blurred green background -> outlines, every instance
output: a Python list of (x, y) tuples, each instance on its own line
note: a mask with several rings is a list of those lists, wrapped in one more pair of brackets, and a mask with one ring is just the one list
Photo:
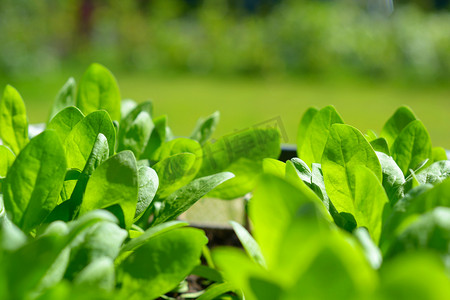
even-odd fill
[(370, 128), (380, 133), (382, 125), (398, 106), (405, 104), (410, 106), (429, 129), (434, 145), (449, 148), (448, 123), (450, 116), (450, 7), (448, 0), (359, 0), (242, 0), (139, 0), (119, 1), (97, 0), (45, 0), (37, 1), (15, 0), (0, 0), (0, 89), (8, 83), (19, 89), (27, 105), (30, 122), (45, 122), (54, 96), (70, 75), (78, 80), (91, 62), (99, 62), (108, 67), (117, 77), (123, 98), (131, 98), (140, 101), (153, 99), (156, 114), (167, 114), (174, 133), (181, 136), (189, 134), (198, 117), (208, 115), (217, 110), (221, 111), (221, 119), (216, 136), (243, 129), (273, 118), (279, 118), (285, 131), (284, 143), (295, 143), (298, 123), (303, 112), (310, 106), (335, 105), (346, 122), (364, 131)]

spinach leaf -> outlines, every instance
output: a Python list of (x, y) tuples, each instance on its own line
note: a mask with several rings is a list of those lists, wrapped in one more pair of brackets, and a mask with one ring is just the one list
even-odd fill
[(400, 133), (409, 123), (417, 119), (414, 114), (408, 106), (402, 106), (396, 110), (394, 114), (390, 117), (383, 127), (380, 135), (385, 138), (389, 146), (392, 147), (392, 146)]
[(417, 120), (411, 122), (400, 132), (391, 149), (392, 156), (404, 174), (407, 175), (410, 169), (414, 169), (425, 160), (432, 158), (432, 150), (431, 141), (428, 133), (421, 121)]
[(120, 120), (120, 110), (121, 98), (119, 89), (116, 80), (110, 71), (103, 66), (95, 63), (90, 65), (90, 66), (84, 74), (79, 84), (77, 96), (77, 107), (86, 115), (98, 110), (106, 110), (110, 115), (112, 120)]
[(214, 132), (216, 128), (219, 121), (220, 115), (221, 114), (217, 111), (211, 115), (204, 119), (203, 118), (199, 119), (193, 131), (190, 136), (191, 139), (198, 141), (200, 145), (204, 145), (209, 139)]
[(422, 170), (415, 175), (417, 181), (421, 184), (429, 183), (436, 184), (441, 182), (450, 176), (450, 160), (441, 160), (443, 161), (438, 161), (432, 164), (428, 167)]
[(1, 145), (0, 146), (0, 158), (1, 156), (0, 163), (0, 179), (1, 179), (5, 178), (9, 169), (13, 163), (15, 159), (15, 155), (12, 153), (10, 149), (5, 146)]
[(330, 219), (329, 215), (319, 198), (304, 184), (294, 186), (283, 179), (269, 174), (263, 174), (260, 179), (255, 189), (253, 197), (250, 201), (249, 206), (249, 214), (254, 226), (253, 234), (258, 244), (260, 245), (262, 253), (269, 269), (275, 264), (278, 250), (278, 246), (285, 232), (299, 212), (300, 208), (305, 204), (311, 204), (318, 208), (319, 213), (323, 219)]
[(192, 172), (196, 159), (195, 155), (191, 153), (180, 153), (168, 157), (159, 162), (152, 167), (158, 175), (159, 181), (159, 187), (157, 191), (157, 195), (158, 199), (164, 199), (178, 189), (184, 186), (192, 180), (196, 176)]
[(77, 108), (73, 106), (65, 108), (56, 114), (48, 124), (46, 129), (51, 129), (55, 130), (59, 137), (62, 143), (64, 144), (67, 137), (72, 130), (84, 117), (83, 113)]
[(163, 115), (163, 116), (158, 117), (153, 120), (154, 124), (154, 129), (151, 134), (148, 142), (141, 156), (141, 160), (143, 158), (148, 159), (152, 161), (157, 161), (160, 147), (167, 141), (171, 140), (173, 137), (170, 128), (168, 127), (168, 123), (167, 116)]
[(450, 296), (450, 286), (448, 283), (448, 273), (446, 274), (441, 261), (436, 257), (429, 253), (414, 253), (410, 254), (400, 255), (391, 260), (387, 261), (380, 270), (380, 281), (379, 286), (374, 296), (377, 299), (386, 299), (390, 300), (401, 299), (422, 299), (433, 300), (448, 299)]
[(67, 136), (64, 144), (68, 166), (70, 168), (75, 168), (82, 170), (84, 167), (93, 147), (99, 133), (101, 133), (108, 139), (109, 155), (114, 154), (115, 144), (115, 129), (107, 112), (103, 111), (97, 111), (88, 115), (76, 124)]
[(50, 122), (53, 118), (56, 115), (61, 111), (67, 107), (71, 106), (75, 106), (76, 97), (75, 99), (76, 91), (76, 83), (74, 78), (70, 77), (60, 90), (57, 95), (54, 101), (49, 117), (48, 121)]
[(266, 266), (266, 264), (260, 248), (258, 244), (246, 229), (240, 224), (234, 221), (229, 221), (232, 227), (249, 257), (256, 263), (264, 267)]
[(81, 232), (70, 244), (70, 257), (69, 264), (64, 276), (67, 279), (72, 280), (90, 264), (101, 258), (108, 258), (113, 261), (119, 253), (122, 244), (128, 235), (127, 231), (121, 228), (113, 222), (105, 221), (100, 221), (93, 224)]
[(306, 163), (302, 160), (298, 158), (292, 158), (290, 161), (291, 165), (295, 167), (294, 169), (296, 172), (299, 178), (306, 183), (309, 184), (311, 183), (311, 171)]
[(388, 258), (405, 253), (410, 251), (414, 251), (431, 249), (444, 256), (445, 260), (450, 258), (448, 250), (450, 246), (450, 207), (437, 207), (432, 210), (420, 216), (401, 232), (398, 235), (392, 243), (387, 251), (386, 256)]
[(321, 162), (322, 156), (328, 137), (331, 126), (336, 123), (344, 123), (341, 117), (337, 112), (333, 106), (326, 106), (315, 114), (302, 138), (301, 147), (297, 149), (298, 157), (304, 161), (309, 167), (313, 163)]
[[(168, 221), (152, 227), (146, 230), (143, 234), (138, 237), (131, 240), (122, 247), (120, 253), (122, 254), (126, 254), (143, 245), (153, 238), (158, 235), (177, 228), (184, 227), (188, 225), (188, 223), (180, 221)], [(117, 259), (120, 261), (121, 256)]]
[(41, 281), (49, 271), (54, 264), (59, 255), (66, 244), (66, 240), (65, 236), (57, 233), (53, 233), (41, 237), (26, 244), (8, 257), (7, 265), (5, 267), (8, 277), (7, 281), (8, 283), (7, 288), (12, 299), (29, 299), (32, 294), (39, 288)]
[(405, 178), (402, 171), (393, 159), (393, 158), (381, 152), (375, 152), (378, 158), (382, 169), (383, 179), (382, 183), (386, 193), (389, 199), (391, 206), (394, 206), (396, 202), (404, 196), (404, 190)]
[(77, 289), (82, 290), (90, 288), (97, 291), (113, 291), (115, 287), (115, 268), (113, 260), (111, 258), (104, 256), (97, 258), (90, 263), (80, 271), (74, 279), (73, 282), (74, 285)]
[(397, 202), (393, 208), (392, 212), (383, 227), (382, 243), (386, 242), (382, 249), (386, 249), (386, 248), (398, 232), (397, 233), (398, 228), (401, 228), (403, 224), (415, 216), (428, 212), (439, 206), (446, 207), (450, 207), (450, 179), (447, 179), (434, 186), (427, 184), (423, 184), (413, 189), (403, 198)]
[(366, 227), (375, 243), (378, 244), (380, 238), (382, 226), (383, 212), (386, 204), (388, 204), (388, 199), (378, 179), (369, 169), (363, 166), (355, 166), (348, 169), (349, 176), (349, 180), (352, 184), (353, 207), (347, 208), (346, 212), (350, 212), (355, 217), (358, 227)]
[(149, 242), (142, 245), (131, 253), (126, 259), (122, 261), (118, 267), (118, 280), (122, 283), (121, 298), (133, 296), (143, 299), (154, 299), (163, 294), (167, 293), (178, 285), (178, 283), (186, 277), (200, 261), (200, 257), (203, 246), (207, 243), (207, 239), (202, 231), (194, 228), (181, 228), (159, 234), (150, 239)]
[(312, 121), (315, 116), (319, 111), (318, 109), (314, 107), (309, 107), (305, 112), (302, 117), (298, 127), (297, 136), (297, 148), (299, 152), (300, 150), (298, 149), (302, 149), (308, 131), (308, 127), (309, 127)]
[(129, 113), (121, 120), (118, 136), (118, 151), (125, 150), (131, 150), (135, 154), (136, 158), (140, 157), (146, 147), (152, 131), (154, 127), (151, 117), (152, 104), (149, 101), (138, 105)]
[(163, 208), (154, 220), (153, 225), (159, 224), (175, 218), (185, 211), (201, 198), (218, 186), (234, 177), (233, 173), (225, 172), (215, 174), (195, 179), (185, 186), (177, 190), (163, 201)]
[[(329, 137), (324, 150), (322, 158), (322, 167), (326, 191), (334, 206), (339, 213), (348, 213), (354, 215), (358, 209), (359, 201), (355, 199), (356, 186), (356, 182), (353, 174), (361, 172), (369, 181), (367, 189), (377, 191), (377, 195), (382, 193), (379, 191), (378, 186), (372, 179), (377, 179), (380, 183), (382, 176), (380, 163), (375, 153), (370, 145), (361, 133), (356, 129), (348, 125), (340, 124), (334, 124), (331, 128)], [(356, 166), (361, 166), (365, 167), (373, 173), (373, 177), (368, 174), (365, 169), (362, 172), (360, 168), (353, 168)], [(366, 191), (363, 187), (364, 183), (358, 183), (357, 190)]]
[(264, 160), (263, 158), (263, 172), (266, 174), (271, 174), (277, 176), (281, 178), (284, 178), (286, 174), (286, 164), (283, 162), (276, 159), (269, 158), (265, 158)]
[(13, 163), (3, 184), (3, 188), (5, 207), (14, 223), (18, 225), (25, 233), (29, 233), (33, 229), (40, 225), (57, 204), (59, 193), (62, 187), (66, 171), (66, 161), (63, 148), (57, 134), (53, 131), (47, 130), (36, 137), (32, 139), (28, 145), (24, 148)]
[(370, 141), (370, 144), (373, 148), (376, 151), (384, 153), (388, 155), (390, 155), (390, 151), (386, 139), (382, 138), (377, 138), (377, 139)]
[(448, 160), (447, 153), (445, 149), (441, 147), (433, 147), (432, 150), (432, 161), (435, 162), (444, 160)]
[(280, 151), (280, 132), (276, 129), (257, 129), (250, 129), (223, 137), (213, 143), (207, 142), (203, 148), (203, 160), (201, 168), (196, 177), (201, 177), (225, 171), (234, 173), (236, 177), (230, 180), (211, 193), (210, 196), (225, 199), (234, 199), (244, 195), (250, 191), (254, 187), (256, 176), (262, 173), (262, 160), (265, 158), (278, 158)]
[(143, 166), (138, 169), (138, 180), (139, 184), (137, 206), (136, 204), (135, 220), (139, 219), (145, 211), (150, 205), (157, 192), (159, 181), (157, 174), (151, 167)]
[(79, 215), (82, 215), (94, 209), (107, 208), (117, 204), (120, 208), (123, 215), (124, 224), (126, 228), (130, 228), (134, 219), (138, 194), (138, 179), (136, 161), (134, 156), (131, 151), (123, 151), (111, 157), (100, 165), (92, 174), (87, 184), (85, 194), (79, 210)]
[(122, 120), (134, 109), (135, 109), (138, 104), (133, 100), (131, 99), (123, 99), (121, 102), (121, 120)]
[(0, 103), (0, 137), (2, 140), (4, 145), (8, 146), (13, 152), (14, 154), (18, 155), (21, 150), (28, 142), (28, 123), (26, 113), (25, 105), (20, 95), (16, 89), (9, 85), (8, 84), (5, 88), (2, 99)]

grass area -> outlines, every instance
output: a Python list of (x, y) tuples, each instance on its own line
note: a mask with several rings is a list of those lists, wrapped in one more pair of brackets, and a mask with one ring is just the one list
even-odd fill
[[(297, 125), (304, 111), (311, 106), (321, 107), (331, 104), (335, 106), (346, 122), (365, 132), (369, 128), (380, 132), (382, 125), (399, 105), (409, 105), (429, 130), (434, 145), (450, 149), (450, 138), (448, 134), (448, 121), (450, 117), (450, 88), (443, 86), (423, 86), (388, 83), (344, 81), (324, 81), (289, 78), (278, 78), (264, 79), (200, 77), (192, 76), (153, 76), (118, 74), (117, 78), (124, 98), (130, 98), (140, 101), (150, 99), (154, 102), (155, 115), (165, 114), (169, 115), (169, 122), (175, 134), (181, 136), (189, 134), (199, 117), (208, 115), (218, 109), (222, 114), (216, 137), (252, 126), (261, 126), (260, 124), (275, 118), (280, 121), (285, 133), (283, 143), (296, 143)], [(10, 82), (20, 91), (26, 102), (29, 116), (31, 122), (45, 122), (52, 100), (66, 79), (61, 77), (35, 80)], [(81, 74), (75, 74), (78, 80)], [(0, 80), (2, 86), (7, 83)]]

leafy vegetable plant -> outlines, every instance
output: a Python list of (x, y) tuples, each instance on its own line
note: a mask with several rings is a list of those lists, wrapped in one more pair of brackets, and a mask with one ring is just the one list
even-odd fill
[(253, 237), (239, 224), (233, 226), (247, 254), (232, 248), (221, 248), (213, 251), (214, 262), (223, 273), (226, 282), (230, 285), (227, 291), (241, 291), (248, 299), (450, 299), (450, 163), (443, 148), (432, 148), (429, 135), (423, 125), (407, 107), (400, 107), (384, 126), (379, 137), (372, 131), (365, 134), (344, 122), (332, 106), (320, 110), (308, 109), (299, 125), (298, 156), (284, 163), (273, 159), (265, 159), (263, 163), (265, 174), (260, 178), (249, 205)]
[(137, 103), (131, 100), (122, 100), (117, 82), (109, 70), (96, 63), (88, 68), (78, 85), (71, 77), (57, 95), (47, 123), (43, 126), (29, 125), (23, 101), (18, 91), (8, 85), (5, 89), (0, 105), (0, 254), (0, 299), (154, 299), (175, 289), (200, 263), (200, 256), (208, 239), (201, 230), (187, 227), (186, 223), (174, 220), (207, 193), (219, 198), (236, 198), (249, 192), (255, 185), (253, 177), (263, 172), (262, 159), (268, 157), (277, 158), (280, 150), (280, 137), (277, 130), (254, 128), (221, 138), (216, 142), (209, 141), (219, 120), (219, 112), (199, 121), (190, 138), (175, 137), (169, 128), (166, 116), (154, 117), (151, 102)]

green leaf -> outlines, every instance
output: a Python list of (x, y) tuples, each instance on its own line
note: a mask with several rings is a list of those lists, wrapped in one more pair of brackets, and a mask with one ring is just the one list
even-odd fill
[(0, 145), (0, 179), (5, 178), (9, 169), (13, 163), (15, 159), (15, 156), (10, 149), (6, 147), (7, 146)]
[[(375, 153), (370, 145), (360, 132), (355, 128), (348, 125), (338, 124), (334, 124), (331, 128), (329, 137), (324, 150), (322, 160), (322, 167), (325, 185), (328, 196), (339, 213), (349, 213), (353, 215), (358, 208), (355, 204), (361, 200), (355, 200), (355, 182), (353, 177), (349, 173), (351, 168), (355, 172), (362, 172), (371, 182), (367, 188), (370, 190), (374, 189), (378, 192), (378, 185), (371, 179), (375, 179), (381, 182), (382, 176), (380, 163)], [(364, 171), (356, 171), (355, 166), (362, 166), (367, 168), (374, 174), (373, 178)], [(365, 191), (361, 185), (357, 190)]]
[(385, 124), (381, 132), (380, 136), (385, 138), (388, 144), (391, 148), (400, 133), (409, 123), (417, 119), (414, 114), (410, 108), (405, 106), (402, 106), (396, 110), (396, 111), (389, 119)]
[(383, 228), (383, 243), (386, 239), (387, 242), (398, 233), (397, 231), (402, 228), (402, 224), (407, 223), (416, 216), (430, 211), (439, 206), (446, 207), (450, 207), (450, 179), (446, 179), (440, 183), (434, 186), (434, 187), (428, 184), (423, 184), (412, 190), (403, 198), (397, 202), (392, 211)]
[(147, 243), (134, 250), (118, 267), (118, 277), (120, 282), (122, 282), (121, 298), (125, 298), (131, 296), (141, 299), (154, 299), (161, 295), (166, 293), (174, 288), (192, 271), (194, 267), (200, 263), (200, 257), (203, 246), (207, 243), (207, 239), (202, 231), (194, 228), (181, 228), (163, 233), (154, 237)]
[(450, 298), (450, 289), (449, 280), (441, 261), (436, 257), (426, 253), (416, 253), (412, 254), (399, 256), (394, 259), (389, 261), (384, 264), (380, 271), (380, 282), (378, 292), (374, 295), (374, 299), (385, 299), (389, 300), (404, 299), (439, 300)]
[(39, 285), (44, 277), (52, 266), (64, 247), (66, 243), (65, 237), (58, 234), (52, 234), (43, 236), (26, 244), (8, 257), (8, 261), (6, 266), (6, 271), (8, 275), (8, 288), (11, 295), (11, 299), (27, 299), (31, 298), (29, 293), (34, 291)]
[(66, 161), (63, 148), (57, 134), (53, 131), (47, 130), (42, 133), (31, 140), (29, 144), (22, 150), (11, 167), (7, 176), (3, 184), (3, 188), (5, 207), (14, 223), (18, 225), (26, 234), (39, 225), (47, 217), (57, 204), (59, 193), (62, 187), (66, 171)]
[(390, 246), (386, 254), (386, 257), (391, 257), (397, 255), (401, 255), (409, 251), (414, 251), (431, 249), (440, 254), (447, 259), (450, 259), (450, 254), (448, 250), (450, 249), (450, 207), (437, 207), (432, 210), (420, 216), (397, 236)]
[(314, 117), (319, 111), (318, 109), (314, 107), (309, 107), (305, 112), (302, 117), (298, 127), (297, 136), (297, 149), (302, 149), (308, 130), (308, 128), (312, 121)]
[(445, 149), (441, 147), (433, 147), (432, 150), (432, 161), (435, 162), (443, 160), (448, 160), (447, 153)]
[(348, 168), (348, 179), (351, 185), (352, 199), (352, 203), (346, 203), (345, 206), (337, 208), (340, 211), (351, 213), (354, 217), (357, 223), (358, 227), (366, 227), (375, 243), (378, 244), (380, 238), (382, 226), (382, 219), (384, 207), (388, 203), (388, 199), (380, 182), (370, 170), (363, 166), (356, 166)]
[(79, 215), (82, 215), (91, 210), (110, 207), (116, 204), (121, 208), (126, 228), (130, 228), (134, 219), (138, 194), (138, 178), (136, 162), (135, 158), (131, 151), (123, 151), (111, 157), (98, 167), (93, 173), (88, 182), (82, 204), (80, 205)]
[(133, 100), (131, 99), (123, 99), (121, 102), (121, 120), (122, 120), (134, 109), (135, 109), (138, 104)]
[(76, 124), (67, 137), (64, 144), (68, 166), (70, 168), (76, 168), (81, 170), (85, 167), (86, 162), (90, 155), (96, 140), (99, 133), (101, 133), (108, 139), (109, 155), (114, 154), (115, 144), (115, 130), (111, 120), (105, 111), (97, 111), (88, 115), (82, 120)]
[(157, 154), (159, 154), (159, 149), (164, 143), (172, 138), (170, 129), (168, 126), (167, 116), (163, 115), (153, 120), (154, 124), (154, 129), (151, 134), (149, 140), (145, 149), (141, 157), (148, 159), (152, 161), (157, 161)]
[(80, 82), (77, 95), (77, 107), (86, 115), (98, 110), (106, 110), (109, 114), (112, 120), (120, 120), (121, 111), (120, 110), (121, 98), (119, 89), (116, 80), (111, 72), (102, 65), (94, 63), (90, 65), (90, 66), (84, 74)]
[(390, 202), (391, 206), (392, 206), (400, 199), (404, 196), (404, 188), (405, 178), (402, 171), (395, 162), (393, 158), (381, 152), (376, 152), (378, 158), (382, 169), (383, 179), (382, 183)]
[(212, 300), (217, 299), (217, 297), (221, 295), (232, 291), (235, 289), (233, 285), (229, 283), (215, 283), (217, 284), (213, 284), (207, 288), (203, 294), (197, 299), (200, 300)]
[(428, 133), (421, 121), (416, 120), (409, 123), (400, 133), (392, 146), (391, 152), (394, 159), (404, 174), (406, 175), (410, 169), (415, 169), (420, 164), (427, 159), (432, 159), (432, 150), (431, 141)]
[[(252, 277), (260, 279), (266, 279), (270, 281), (267, 282), (273, 283), (273, 276), (269, 276), (264, 268), (252, 261), (242, 250), (232, 247), (219, 247), (214, 249), (213, 250), (212, 255), (219, 269), (224, 275), (224, 277), (238, 289), (242, 290), (246, 299), (254, 300), (259, 299), (256, 294), (257, 292), (251, 286), (249, 278)], [(276, 296), (270, 299), (277, 299)]]
[(146, 230), (143, 234), (136, 238), (132, 239), (122, 247), (120, 253), (123, 254), (133, 250), (143, 245), (153, 238), (158, 235), (174, 229), (184, 227), (188, 225), (188, 223), (180, 221), (168, 221), (150, 228)]
[(284, 178), (286, 174), (285, 170), (287, 165), (283, 162), (276, 159), (269, 158), (265, 158), (264, 160), (263, 158), (263, 172), (266, 174), (271, 174), (277, 176), (281, 178)]
[(192, 180), (196, 176), (192, 172), (196, 159), (195, 155), (191, 153), (180, 153), (168, 157), (157, 163), (153, 167), (157, 174), (159, 179), (159, 187), (157, 191), (157, 197), (160, 199), (166, 198), (168, 196), (178, 189), (184, 186)]
[(306, 183), (311, 183), (311, 171), (308, 166), (305, 162), (298, 158), (292, 158), (290, 161), (295, 168), (296, 172), (297, 173), (299, 178)]
[[(197, 141), (184, 138), (177, 138), (163, 144), (157, 151), (154, 158), (159, 161), (165, 160), (165, 159), (182, 153), (187, 154), (192, 153), (195, 157), (195, 159), (189, 167), (187, 165), (182, 167), (186, 167), (187, 169), (180, 168), (179, 172), (183, 174), (182, 178), (176, 180), (180, 180), (179, 183), (171, 187), (169, 193), (163, 193), (167, 195), (194, 179), (200, 168), (202, 163), (203, 152), (201, 147)], [(158, 170), (160, 170), (162, 166), (159, 166)], [(174, 178), (178, 176), (174, 176)], [(166, 188), (164, 185), (164, 189)]]
[(209, 196), (225, 199), (234, 199), (250, 192), (256, 182), (256, 177), (263, 172), (262, 165), (263, 158), (278, 158), (280, 151), (280, 134), (278, 130), (271, 128), (269, 129), (251, 129), (243, 131), (223, 137), (213, 143), (207, 142), (203, 148), (203, 164), (196, 177), (201, 177), (225, 171), (234, 173), (236, 177), (230, 180), (212, 193)]
[(441, 182), (450, 176), (450, 160), (443, 160), (435, 162), (415, 175), (416, 178), (420, 184), (430, 183), (434, 185)]
[(137, 206), (136, 204), (135, 220), (142, 216), (145, 211), (150, 205), (157, 192), (159, 181), (157, 174), (152, 168), (143, 166), (138, 169), (138, 180), (139, 184)]
[(73, 281), (75, 286), (85, 288), (94, 288), (97, 290), (113, 291), (115, 286), (115, 270), (113, 260), (107, 257), (99, 257), (93, 261), (77, 274)]
[(77, 108), (73, 106), (63, 109), (55, 115), (47, 125), (47, 129), (51, 129), (55, 130), (64, 145), (66, 138), (72, 130), (84, 117), (83, 113)]
[(366, 228), (362, 227), (358, 227), (353, 233), (356, 238), (364, 250), (364, 254), (368, 262), (369, 262), (373, 269), (379, 269), (382, 263), (383, 259), (380, 249), (375, 244), (370, 237), (369, 233)]
[(28, 123), (26, 113), (25, 105), (20, 95), (16, 89), (9, 85), (7, 85), (4, 91), (2, 100), (0, 103), (0, 137), (2, 140), (4, 145), (8, 146), (13, 152), (16, 156), (28, 142)]
[(375, 152), (376, 151), (384, 153), (387, 155), (390, 155), (390, 152), (389, 147), (386, 140), (383, 138), (378, 138), (376, 139), (371, 141), (370, 144), (373, 148)]
[(154, 127), (151, 117), (152, 104), (149, 102), (144, 102), (135, 107), (121, 122), (118, 137), (118, 151), (127, 150), (131, 150), (138, 159), (145, 149), (149, 140), (151, 133)]
[(174, 219), (193, 205), (193, 204), (212, 190), (226, 181), (231, 179), (234, 175), (228, 172), (223, 172), (212, 175), (198, 178), (176, 191), (164, 200), (162, 210), (154, 221), (153, 226), (169, 220)]
[(115, 260), (119, 253), (122, 244), (128, 235), (127, 231), (121, 228), (115, 223), (107, 221), (99, 221), (88, 227), (80, 233), (77, 236), (70, 244), (70, 260), (69, 265), (65, 273), (65, 278), (71, 280), (77, 277), (81, 271), (97, 260), (105, 257), (111, 260)]
[[(0, 250), (1, 252), (5, 251), (12, 252), (18, 249), (24, 245), (27, 241), (27, 236), (7, 218), (2, 216), (0, 212)], [(2, 205), (0, 196), (0, 206)]]
[(76, 100), (75, 96), (76, 92), (76, 83), (74, 78), (70, 77), (60, 90), (57, 95), (54, 101), (50, 114), (48, 121), (50, 122), (53, 118), (56, 115), (61, 111), (67, 107), (71, 106), (75, 106), (75, 102)]
[(326, 106), (315, 114), (308, 127), (306, 133), (303, 134), (303, 140), (299, 148), (297, 148), (298, 157), (304, 161), (310, 167), (312, 163), (321, 162), (322, 156), (328, 137), (331, 126), (336, 123), (344, 123), (341, 117), (337, 112), (333, 106)]
[(313, 191), (300, 181), (301, 185), (295, 186), (276, 176), (265, 174), (261, 177), (254, 191), (254, 195), (249, 204), (249, 214), (254, 226), (253, 235), (260, 247), (266, 262), (269, 269), (275, 264), (279, 243), (282, 238), (284, 233), (288, 228), (292, 220), (298, 214), (301, 207), (305, 204), (314, 205), (321, 213), (323, 219), (330, 219), (328, 213), (319, 198), (315, 195)]
[(246, 229), (240, 224), (234, 221), (230, 221), (231, 226), (232, 226), (234, 231), (239, 239), (246, 252), (253, 261), (258, 264), (264, 267), (266, 266), (266, 264), (260, 248), (258, 244)]
[(204, 119), (203, 118), (199, 119), (196, 125), (196, 126), (190, 136), (190, 138), (195, 140), (199, 142), (200, 145), (204, 145), (209, 139), (214, 132), (216, 128), (219, 121), (220, 115), (221, 114), (217, 111), (211, 115)]
[(376, 133), (372, 130), (369, 129), (364, 135), (366, 139), (370, 142), (374, 141), (374, 140), (378, 139), (378, 137)]

